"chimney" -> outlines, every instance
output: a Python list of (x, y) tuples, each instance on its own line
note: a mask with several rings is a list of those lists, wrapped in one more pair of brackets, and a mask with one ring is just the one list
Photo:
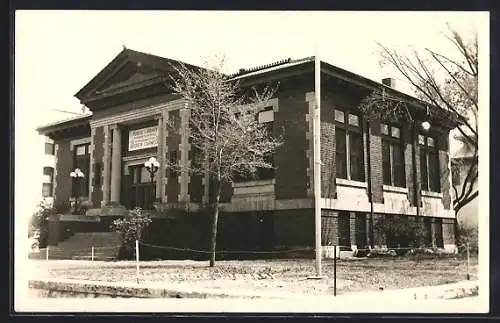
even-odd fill
[(394, 78), (389, 77), (387, 78), (382, 79), (382, 84), (383, 84), (394, 89), (396, 89), (396, 82)]

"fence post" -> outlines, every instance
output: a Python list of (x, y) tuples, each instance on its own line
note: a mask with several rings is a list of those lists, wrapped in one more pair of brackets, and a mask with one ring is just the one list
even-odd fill
[(46, 248), (46, 260), (49, 260), (49, 245), (47, 245)]
[(336, 275), (337, 267), (336, 269), (337, 259), (337, 247), (335, 244), (334, 249), (334, 271), (333, 275), (334, 279), (334, 296), (336, 296)]
[(466, 245), (467, 259), (467, 274), (466, 279), (469, 280), (470, 280), (470, 275), (469, 271), (470, 265), (470, 251), (469, 244), (467, 241)]
[(91, 251), (91, 260), (93, 263), (94, 259), (94, 247), (92, 244)]
[(137, 238), (135, 242), (136, 256), (136, 273), (137, 283), (139, 283), (139, 251), (139, 244)]

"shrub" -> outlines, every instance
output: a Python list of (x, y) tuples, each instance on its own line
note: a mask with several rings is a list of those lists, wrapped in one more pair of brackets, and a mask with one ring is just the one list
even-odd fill
[(478, 252), (478, 228), (474, 226), (475, 227), (466, 227), (462, 225), (459, 225), (456, 232), (457, 238), (457, 245), (459, 253), (465, 254), (467, 250), (467, 243), (470, 249), (470, 253), (477, 254)]
[(404, 216), (392, 216), (388, 215), (380, 218), (375, 221), (373, 229), (375, 235), (386, 237), (387, 243), (390, 248), (395, 248), (399, 255), (404, 255), (406, 251), (397, 249), (396, 248), (419, 247), (423, 245), (426, 236), (426, 232), (421, 218), (417, 218)]
[(366, 257), (371, 258), (390, 257), (394, 257), (398, 256), (398, 254), (395, 250), (389, 249), (372, 249), (374, 250), (370, 250), (366, 255)]
[(75, 210), (75, 205), (73, 201), (72, 208), (73, 213), (80, 215), (86, 215), (86, 213), (90, 208), (91, 210), (92, 206), (91, 202), (87, 201), (78, 201), (80, 202), (76, 205), (76, 209)]
[(132, 256), (134, 248), (135, 240), (140, 240), (144, 229), (152, 222), (150, 215), (146, 213), (144, 213), (142, 209), (137, 207), (136, 209), (130, 210), (128, 215), (120, 219), (115, 219), (111, 225), (111, 229), (116, 232), (120, 234), (121, 237), (122, 247), (118, 256), (118, 258), (128, 258)]
[(70, 213), (72, 208), (72, 205), (70, 201), (63, 201), (54, 206), (54, 212), (58, 213), (56, 214), (61, 214)]
[(44, 248), (47, 246), (48, 238), (48, 225), (49, 217), (57, 213), (52, 205), (42, 200), (37, 206), (31, 218), (30, 222), (30, 226), (28, 236), (33, 235), (37, 237), (38, 243), (39, 248)]

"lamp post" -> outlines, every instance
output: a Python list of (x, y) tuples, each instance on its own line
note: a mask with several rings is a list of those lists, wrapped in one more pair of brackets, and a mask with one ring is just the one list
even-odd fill
[(160, 166), (160, 165), (156, 158), (152, 156), (149, 160), (144, 163), (144, 165), (150, 174), (150, 179), (152, 187), (152, 201), (151, 206), (153, 206), (153, 204), (156, 198), (156, 188), (154, 184), (154, 175), (158, 170)]
[(74, 214), (76, 214), (78, 209), (78, 202), (80, 186), (80, 180), (85, 176), (83, 172), (78, 168), (75, 169), (75, 170), (70, 173), (70, 175), (73, 180), (75, 191), (74, 189), (75, 201)]

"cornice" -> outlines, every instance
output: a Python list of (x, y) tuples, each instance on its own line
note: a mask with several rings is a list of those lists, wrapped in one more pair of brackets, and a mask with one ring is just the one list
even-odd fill
[(132, 110), (121, 113), (116, 114), (98, 119), (91, 120), (90, 123), (91, 128), (98, 127), (105, 125), (118, 124), (121, 122), (125, 122), (130, 121), (136, 119), (141, 119), (157, 115), (162, 113), (165, 111), (171, 111), (179, 109), (184, 107), (184, 99), (177, 99), (175, 100), (159, 104)]

